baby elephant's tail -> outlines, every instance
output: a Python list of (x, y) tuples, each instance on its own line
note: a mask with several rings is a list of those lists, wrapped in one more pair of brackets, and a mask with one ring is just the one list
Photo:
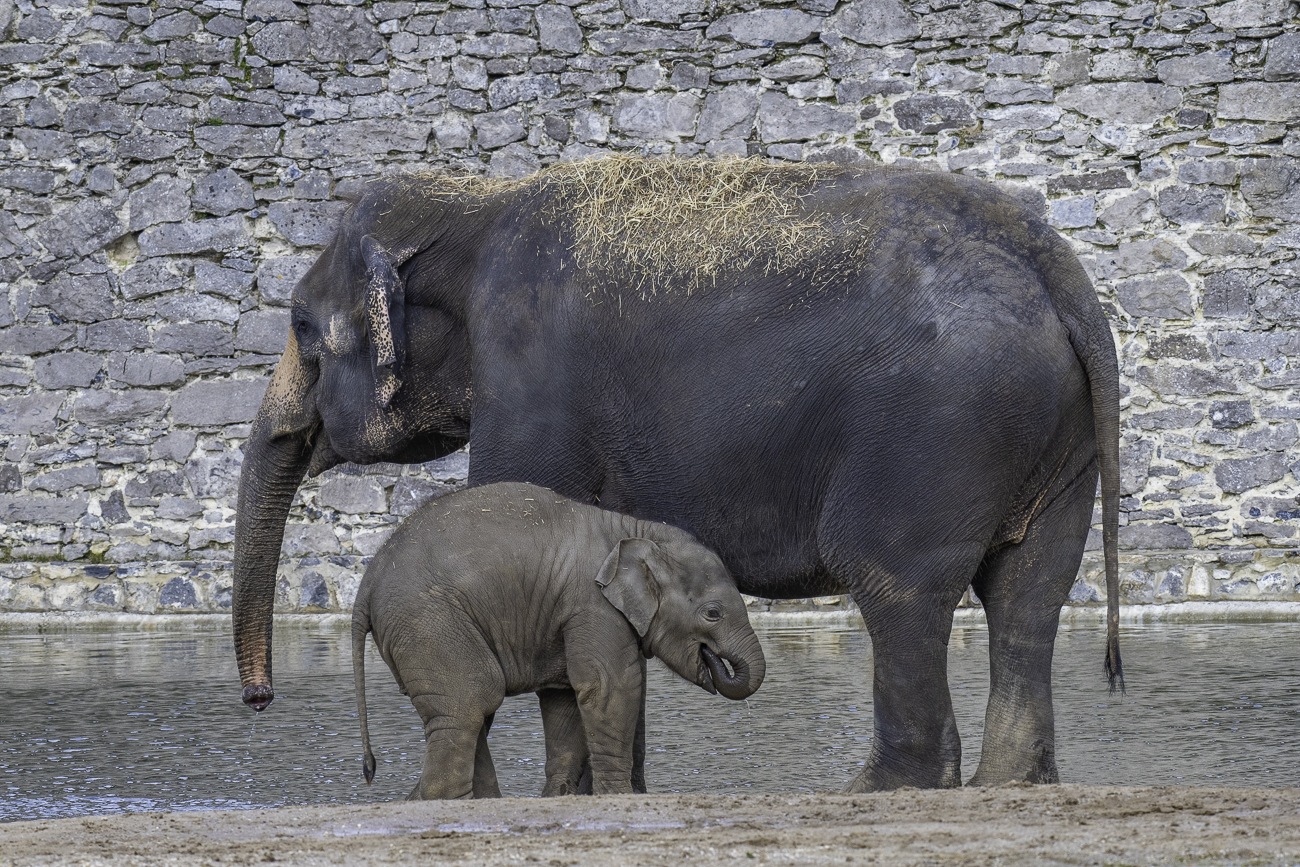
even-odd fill
[(363, 767), (365, 779), (368, 785), (372, 783), (376, 769), (376, 760), (370, 748), (365, 690), (364, 662), (366, 638), (371, 629), (367, 606), (359, 597), (353, 611), (352, 629), (353, 664), (354, 682), (364, 756)]

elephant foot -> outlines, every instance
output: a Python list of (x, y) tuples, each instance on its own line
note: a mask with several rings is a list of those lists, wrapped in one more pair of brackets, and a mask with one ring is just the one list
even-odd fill
[(846, 793), (855, 794), (897, 790), (904, 787), (921, 788), (958, 788), (961, 784), (959, 762), (947, 762), (937, 768), (898, 770), (891, 770), (880, 764), (869, 763), (846, 788)]
[(1050, 784), (1059, 783), (1059, 774), (1055, 760), (1054, 743), (1043, 739), (1033, 742), (1026, 757), (1023, 753), (1018, 762), (1000, 761), (993, 755), (984, 756), (975, 774), (966, 785), (970, 786), (995, 786), (1011, 783)]

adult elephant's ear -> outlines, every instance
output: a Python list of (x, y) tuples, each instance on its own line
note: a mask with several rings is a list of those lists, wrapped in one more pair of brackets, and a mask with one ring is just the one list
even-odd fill
[(660, 590), (648, 562), (656, 556), (657, 545), (649, 539), (628, 538), (620, 541), (607, 557), (599, 570), (596, 580), (604, 595), (627, 619), (640, 637), (645, 637), (659, 606)]
[(370, 234), (361, 239), (361, 249), (366, 270), (365, 311), (370, 338), (378, 401), (381, 406), (386, 408), (401, 385), (401, 376), (405, 355), (404, 303), (405, 285), (397, 270), (415, 251), (390, 251)]

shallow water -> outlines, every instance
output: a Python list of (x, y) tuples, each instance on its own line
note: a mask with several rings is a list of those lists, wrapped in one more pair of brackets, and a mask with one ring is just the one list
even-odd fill
[[(223, 631), (0, 633), (0, 821), (168, 809), (204, 809), (385, 801), (403, 798), (420, 772), (422, 744), (419, 720), (371, 646), (367, 667), (372, 742), (379, 764), (375, 785), (366, 787), (362, 778), (348, 635), (342, 627), (277, 625), (274, 666), (278, 696), (270, 710), (256, 717), (240, 704), (231, 637)], [(1300, 624), (1264, 624), (1163, 624), (1124, 628), (1122, 635), (1129, 694), (1108, 696), (1101, 668), (1104, 642), (1101, 624), (1061, 629), (1054, 672), (1058, 760), (1063, 781), (1104, 784), (1300, 786)], [(753, 699), (736, 703), (705, 693), (652, 662), (649, 687), (647, 780), (651, 792), (839, 790), (856, 774), (868, 751), (871, 732), (870, 643), (860, 630), (822, 629), (759, 629), (768, 659), (768, 679)], [(504, 794), (534, 796), (543, 784), (544, 749), (535, 697), (506, 699), (489, 739)], [(954, 629), (950, 655), (950, 679), (968, 779), (977, 765), (988, 680), (986, 631), (978, 626)]]

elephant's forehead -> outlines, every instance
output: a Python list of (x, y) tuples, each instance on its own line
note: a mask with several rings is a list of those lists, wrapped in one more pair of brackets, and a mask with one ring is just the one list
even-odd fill
[(328, 319), (324, 329), (323, 337), (325, 345), (333, 354), (346, 354), (355, 346), (357, 337), (351, 316), (342, 312), (334, 312)]

